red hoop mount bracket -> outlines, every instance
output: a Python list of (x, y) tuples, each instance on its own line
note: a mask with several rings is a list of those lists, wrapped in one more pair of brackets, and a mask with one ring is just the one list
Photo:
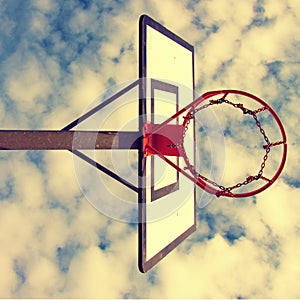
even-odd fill
[(183, 141), (183, 134), (185, 129), (183, 125), (179, 125), (167, 124), (161, 127), (160, 124), (144, 124), (144, 141), (143, 145), (145, 156), (151, 156), (159, 153), (165, 156), (183, 156), (183, 147), (182, 149)]
[[(245, 91), (233, 90), (221, 90), (217, 91), (211, 91), (204, 94), (160, 124), (144, 124), (143, 143), (144, 156), (148, 156), (157, 155), (181, 173), (192, 181), (198, 186), (207, 192), (215, 195), (218, 197), (223, 196), (237, 198), (250, 197), (263, 191), (272, 185), (279, 177), (285, 165), (287, 154), (287, 140), (285, 131), (282, 122), (274, 110), (263, 100)], [(231, 105), (235, 108), (240, 109), (245, 114), (251, 115), (255, 121), (258, 128), (263, 136), (266, 143), (263, 147), (266, 152), (258, 174), (253, 176), (249, 176), (243, 181), (229, 187), (225, 187), (207, 178), (196, 171), (195, 166), (191, 165), (184, 148), (184, 137), (188, 126), (195, 113), (212, 105), (222, 104), (223, 103)], [(269, 140), (256, 115), (266, 110), (269, 112), (275, 120), (278, 126), (281, 136), (281, 140), (273, 142)], [(270, 151), (272, 147), (277, 147), (282, 146), (282, 154), (279, 166), (275, 173), (270, 179), (263, 176), (263, 171)], [(244, 96), (260, 104), (259, 108), (255, 110), (248, 109), (241, 103), (235, 103), (228, 100), (227, 98), (230, 94)], [(265, 183), (260, 187), (251, 191), (240, 193), (232, 191), (248, 184), (256, 180), (261, 180)], [(186, 166), (182, 169), (171, 161), (167, 156), (177, 156), (183, 158)], [(169, 123), (179, 116), (185, 114), (183, 123), (180, 125), (171, 125)], [(221, 94), (219, 99), (212, 99), (206, 104), (201, 103)]]

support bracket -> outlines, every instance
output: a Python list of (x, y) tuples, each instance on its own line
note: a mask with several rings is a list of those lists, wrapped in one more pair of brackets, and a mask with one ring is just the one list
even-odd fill
[[(144, 132), (143, 147), (145, 156), (150, 156), (155, 155), (159, 153), (166, 156), (174, 156), (178, 157), (183, 155), (183, 137), (185, 128), (181, 125), (176, 124), (176, 125), (171, 124), (167, 124), (163, 126), (160, 124), (144, 124)], [(154, 151), (156, 148), (157, 152)]]

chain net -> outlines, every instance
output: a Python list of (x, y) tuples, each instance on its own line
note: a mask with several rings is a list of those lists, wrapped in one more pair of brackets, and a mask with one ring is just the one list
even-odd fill
[[(258, 119), (257, 115), (262, 112), (269, 109), (266, 106), (253, 110), (247, 108), (241, 103), (235, 103), (230, 101), (225, 98), (229, 94), (225, 94), (222, 98), (215, 100), (211, 99), (208, 103), (196, 108), (190, 112), (184, 117), (185, 121), (185, 128), (183, 136), (183, 141), (189, 125), (191, 119), (194, 119), (196, 113), (209, 107), (215, 105), (225, 104), (241, 110), (243, 114), (252, 116), (266, 144), (262, 147), (266, 150), (265, 151), (258, 173), (254, 175), (247, 176), (244, 180), (233, 185), (228, 187), (219, 184), (212, 180), (197, 172), (194, 165), (192, 165), (187, 157), (185, 170), (189, 170), (195, 178), (199, 178), (220, 190), (216, 194), (217, 197), (224, 196), (233, 196), (232, 191), (241, 187), (249, 184), (254, 181), (261, 180), (270, 182), (273, 181), (263, 176), (264, 169), (269, 156), (270, 151), (272, 147), (280, 145), (284, 143), (284, 141), (274, 142), (270, 142), (270, 141), (266, 133)], [(174, 146), (184, 148), (182, 149), (185, 153), (183, 142), (181, 144), (173, 145)]]

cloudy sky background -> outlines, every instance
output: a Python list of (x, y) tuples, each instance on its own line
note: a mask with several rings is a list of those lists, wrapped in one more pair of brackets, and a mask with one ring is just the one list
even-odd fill
[[(299, 0), (231, 1), (220, 0), (162, 1), (109, 1), (1, 0), (0, 5), (0, 125), (2, 129), (60, 129), (77, 117), (93, 99), (113, 85), (137, 78), (138, 58), (138, 17), (146, 12), (195, 46), (196, 70), (196, 95), (214, 89), (228, 88), (243, 89), (267, 100), (282, 119), (288, 135), (288, 160), (282, 176), (269, 190), (249, 199), (215, 199), (207, 207), (197, 210), (197, 232), (147, 274), (140, 274), (137, 268), (137, 226), (109, 219), (92, 207), (81, 192), (74, 171), (72, 154), (66, 151), (0, 152), (0, 297), (15, 298), (112, 297), (116, 298), (207, 297), (300, 297), (298, 280), (300, 276), (299, 165), (299, 116), (300, 78), (300, 4)], [(231, 169), (238, 170), (245, 162), (240, 151), (229, 150), (233, 159)], [(229, 134), (228, 147), (237, 140)]]

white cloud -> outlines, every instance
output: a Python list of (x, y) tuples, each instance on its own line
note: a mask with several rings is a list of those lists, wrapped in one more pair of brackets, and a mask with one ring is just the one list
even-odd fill
[(55, 0), (43, 0), (45, 1), (34, 0), (32, 4), (33, 4), (34, 7), (38, 9), (44, 13), (50, 13), (57, 9), (58, 7), (57, 1)]
[(232, 1), (234, 0), (228, 1), (208, 0), (201, 3), (199, 2), (197, 6), (197, 12), (200, 16), (204, 23), (210, 25), (216, 24), (225, 25), (232, 24), (240, 29), (249, 24), (253, 15), (253, 1), (241, 2)]
[(13, 76), (7, 79), (6, 83), (8, 92), (8, 94), (13, 100), (17, 102), (19, 107), (22, 112), (26, 112), (34, 110), (38, 113), (42, 113), (43, 109), (43, 104), (38, 104), (39, 98), (44, 98), (50, 93), (51, 89), (51, 85), (45, 73), (45, 70), (41, 68), (35, 57), (31, 55), (22, 66), (21, 70), (15, 71), (13, 69)]
[[(82, 115), (86, 111), (87, 107), (105, 91), (105, 85), (106, 79), (100, 72), (96, 72), (87, 67), (83, 67), (78, 63), (72, 63), (71, 68), (73, 74), (71, 83), (64, 86), (61, 91), (61, 99), (57, 101), (58, 105), (53, 107), (52, 111), (44, 117), (44, 128), (49, 129), (61, 129)], [(96, 130), (96, 128), (88, 128), (91, 129)], [(60, 98), (60, 95), (56, 96)]]
[(297, 15), (297, 11), (299, 11), (300, 6), (298, 1), (296, 0), (288, 0), (288, 4), (287, 6), (291, 9), (293, 14), (296, 15)]
[[(162, 20), (162, 22), (167, 28), (171, 28), (176, 34), (181, 35), (188, 31), (191, 24), (193, 15), (188, 9), (184, 1), (176, 1), (168, 0), (164, 1), (152, 0), (151, 3), (156, 9), (157, 19)], [(189, 40), (188, 35), (185, 39)], [(182, 21), (178, 22), (179, 18)]]
[(95, 23), (96, 21), (96, 14), (95, 12), (93, 16), (90, 12), (91, 11), (85, 12), (87, 11), (76, 11), (70, 22), (70, 25), (74, 33), (77, 34), (82, 32), (86, 29), (90, 27), (91, 27), (91, 23)]
[[(88, 298), (97, 295), (107, 298), (122, 298), (129, 288), (128, 283), (128, 275), (135, 259), (135, 255), (132, 255), (135, 243), (135, 235), (127, 236), (127, 233), (124, 237), (124, 230), (123, 233), (123, 239), (122, 236), (115, 235), (111, 251), (102, 251), (96, 247), (89, 247), (72, 260), (68, 277), (66, 291), (66, 295), (69, 297), (83, 297)], [(113, 224), (112, 227), (119, 227), (120, 224)]]
[[(49, 175), (47, 182), (47, 192), (51, 193), (53, 196), (61, 201), (69, 199), (69, 195), (79, 195), (80, 193), (79, 188), (77, 184), (75, 175), (73, 171), (73, 161), (71, 153), (67, 151), (58, 151), (53, 153), (47, 153), (45, 156), (46, 170)], [(70, 207), (76, 204), (74, 203), (70, 203)]]
[(136, 15), (136, 21), (139, 16), (135, 13), (130, 11), (117, 17), (113, 17), (110, 21), (111, 27), (107, 35), (107, 40), (103, 42), (99, 50), (99, 56), (103, 59), (104, 63), (102, 71), (108, 81), (110, 77), (118, 84), (128, 80), (136, 79), (138, 75), (137, 70), (137, 56), (138, 50), (136, 40), (136, 23), (130, 22), (128, 21), (128, 17), (132, 18), (131, 14)]
[(42, 13), (37, 12), (32, 16), (31, 23), (31, 28), (30, 28), (32, 32), (33, 33), (41, 38), (45, 38), (50, 34), (51, 26), (49, 25), (47, 17)]
[(17, 276), (13, 268), (13, 260), (9, 258), (7, 253), (0, 253), (0, 262), (1, 266), (0, 273), (1, 278), (0, 291), (2, 297), (9, 297), (17, 286)]
[(249, 296), (250, 297), (260, 297), (267, 281), (266, 278), (270, 269), (265, 265), (259, 263), (258, 250), (254, 244), (246, 239), (239, 240), (234, 246), (230, 246), (221, 236), (216, 235), (213, 239), (201, 244), (194, 244), (188, 256), (178, 251), (170, 255), (170, 259), (165, 261), (160, 264), (158, 274), (158, 281), (160, 284), (152, 290), (151, 297), (174, 298), (224, 298), (228, 297), (233, 298)]
[(298, 262), (295, 258), (300, 249), (299, 235), (298, 233), (298, 238), (292, 238), (287, 234), (286, 239), (282, 246), (281, 250), (283, 254), (280, 263), (279, 271), (272, 274), (273, 276), (271, 280), (272, 281), (273, 291), (269, 294), (271, 298), (273, 294), (277, 297), (284, 298), (287, 294), (291, 298), (297, 298), (300, 292), (300, 290), (297, 279), (299, 278), (300, 274)]
[(63, 289), (63, 282), (64, 284), (63, 278), (58, 269), (56, 262), (45, 257), (40, 257), (36, 260), (32, 260), (30, 265), (28, 265), (26, 270), (28, 275), (26, 279), (27, 283), (19, 292), (20, 295), (25, 295), (29, 298), (35, 298), (38, 294), (40, 298), (44, 297), (55, 296), (57, 290)]
[(280, 181), (273, 186), (258, 197), (259, 202), (257, 208), (261, 212), (263, 220), (268, 224), (276, 234), (282, 237), (286, 237), (288, 235), (295, 236), (297, 232), (299, 224), (297, 212), (299, 210), (298, 195), (298, 191), (292, 188)]

